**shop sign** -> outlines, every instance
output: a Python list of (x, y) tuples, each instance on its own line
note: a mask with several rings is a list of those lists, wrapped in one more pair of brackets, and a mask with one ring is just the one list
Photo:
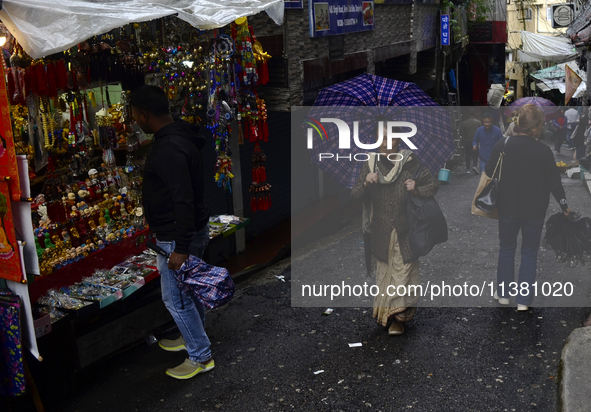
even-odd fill
[[(414, 0), (374, 0), (375, 4), (412, 4)], [(419, 3), (424, 4), (436, 4), (436, 0), (419, 0)]]
[(559, 4), (557, 5), (552, 5), (552, 28), (561, 28), (568, 27), (574, 18), (574, 4)]
[(284, 0), (284, 8), (287, 9), (302, 9), (303, 7), (303, 0)]
[(362, 31), (374, 30), (374, 1), (352, 0), (309, 0), (310, 37), (320, 37)]
[(441, 45), (446, 46), (446, 45), (450, 45), (450, 16), (448, 15), (441, 15)]

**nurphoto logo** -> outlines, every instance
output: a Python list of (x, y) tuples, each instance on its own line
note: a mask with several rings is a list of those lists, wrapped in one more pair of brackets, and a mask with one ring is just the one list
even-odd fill
[[(411, 142), (410, 138), (416, 135), (417, 131), (416, 125), (410, 122), (400, 121), (385, 121), (386, 133), (384, 137), (384, 121), (379, 121), (377, 125), (377, 140), (372, 143), (363, 143), (359, 138), (359, 121), (353, 121), (353, 141), (356, 147), (363, 150), (372, 151), (381, 147), (386, 138), (388, 151), (392, 149), (392, 143), (393, 139), (400, 138), (412, 151), (418, 148)], [(307, 128), (307, 149), (313, 149), (314, 131), (316, 131), (321, 140), (329, 140), (327, 131), (321, 123), (334, 123), (338, 130), (338, 149), (344, 150), (351, 149), (351, 132), (349, 126), (345, 121), (335, 118), (321, 118), (320, 121), (307, 117), (305, 124), (312, 126)], [(327, 152), (329, 153), (319, 153), (319, 161), (325, 159), (365, 161), (369, 161), (370, 155), (367, 153), (360, 153), (345, 155)], [(410, 132), (401, 132), (399, 128), (409, 128)], [(400, 160), (398, 159), (389, 159), (392, 160)]]

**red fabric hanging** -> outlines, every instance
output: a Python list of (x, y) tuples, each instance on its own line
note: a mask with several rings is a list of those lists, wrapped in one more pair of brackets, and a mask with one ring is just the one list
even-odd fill
[(58, 94), (56, 78), (56, 73), (54, 63), (50, 62), (48, 62), (46, 66), (47, 68), (48, 91), (48, 96), (51, 97), (56, 97)]
[(48, 92), (47, 80), (47, 76), (44, 65), (42, 64), (38, 64), (36, 65), (35, 66), (35, 76), (37, 79), (38, 94), (39, 96), (47, 96)]
[(24, 73), (24, 86), (25, 96), (28, 96), (32, 91), (32, 73), (30, 69), (31, 68), (27, 68)]
[(253, 142), (260, 138), (260, 137), (257, 130), (256, 124), (257, 123), (253, 122), (251, 124), (251, 142)]
[(268, 124), (266, 120), (263, 120), (263, 131), (264, 141), (267, 142), (268, 142), (269, 131), (268, 128)]
[(54, 167), (53, 157), (49, 156), (48, 159), (48, 164), (47, 169), (50, 173), (51, 172), (55, 171), (55, 165)]
[(268, 65), (266, 60), (262, 63), (257, 64), (258, 72), (259, 75), (258, 80), (258, 85), (264, 85), (268, 83), (269, 79)]
[(250, 208), (252, 212), (256, 211), (256, 205), (255, 198), (253, 197), (251, 197)]
[(56, 68), (57, 74), (56, 78), (57, 88), (65, 91), (67, 89), (68, 85), (68, 75), (66, 67), (64, 60), (59, 60), (57, 63)]

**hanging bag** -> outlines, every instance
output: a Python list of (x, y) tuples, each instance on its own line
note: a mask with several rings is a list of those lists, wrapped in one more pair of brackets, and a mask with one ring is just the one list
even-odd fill
[[(501, 176), (503, 159), (504, 155), (504, 150), (509, 137), (506, 137), (503, 147), (503, 150), (500, 154), (492, 176), (490, 178), (484, 171), (481, 175), (480, 180), (472, 205), (472, 214), (478, 215), (494, 219), (498, 219), (498, 213), (497, 208), (499, 187)], [(497, 176), (497, 170), (498, 172), (498, 179)]]
[[(410, 248), (414, 259), (428, 254), (436, 244), (442, 243), (448, 240), (447, 224), (444, 216), (438, 204), (433, 196), (427, 197), (419, 197), (409, 192), (407, 203), (407, 219), (409, 227), (409, 234)], [(416, 169), (412, 179), (416, 181), (423, 167), (421, 164)]]

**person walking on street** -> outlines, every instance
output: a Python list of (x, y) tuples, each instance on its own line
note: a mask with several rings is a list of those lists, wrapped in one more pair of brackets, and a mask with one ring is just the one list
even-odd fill
[(589, 127), (589, 114), (586, 107), (580, 116), (579, 122), (577, 128), (573, 131), (572, 138), (572, 142), (576, 150), (575, 156), (575, 160), (578, 160), (584, 157), (586, 152), (585, 143), (586, 133)]
[(464, 149), (465, 162), (466, 166), (466, 173), (470, 174), (470, 166), (472, 163), (472, 168), (475, 174), (479, 174), (479, 170), (477, 169), (478, 157), (478, 152), (473, 150), (472, 143), (477, 129), (483, 125), (476, 117), (476, 111), (472, 108), (468, 108), (468, 119), (463, 121), (461, 127), (460, 132)]
[[(364, 213), (363, 225), (370, 228), (371, 236), (371, 251), (377, 262), (375, 267), (376, 275), (376, 283), (381, 292), (374, 298), (373, 309), (373, 316), (381, 326), (386, 327), (392, 322), (388, 330), (389, 335), (400, 335), (404, 333), (404, 323), (410, 321), (414, 317), (419, 296), (410, 294), (405, 296), (390, 296), (386, 292), (392, 284), (395, 288), (402, 285), (408, 289), (412, 285), (419, 285), (419, 259), (411, 253), (408, 222), (406, 216), (406, 210), (408, 199), (407, 191), (419, 197), (429, 197), (436, 193), (439, 186), (437, 181), (426, 168), (422, 169), (415, 181), (412, 178), (421, 164), (418, 158), (409, 150), (399, 148), (400, 139), (394, 139), (392, 149), (387, 149), (385, 138), (380, 150), (380, 157), (375, 154), (363, 165), (358, 179), (352, 191), (352, 198), (364, 200), (364, 211), (371, 207), (372, 213)], [(394, 154), (392, 162), (386, 155)], [(388, 132), (384, 126), (384, 136)]]
[(503, 136), (505, 137), (509, 136), (513, 136), (515, 134), (514, 130), (515, 124), (514, 120), (516, 116), (516, 112), (514, 112), (511, 117), (510, 119), (510, 123), (506, 130), (504, 131)]
[(487, 111), (483, 116), (482, 123), (484, 125), (478, 128), (473, 139), (473, 151), (479, 151), (480, 167), (480, 174), (484, 171), (492, 150), (496, 143), (504, 137), (499, 127), (493, 125), (493, 114)]
[(205, 138), (198, 127), (182, 121), (175, 121), (169, 111), (169, 102), (164, 90), (155, 86), (141, 86), (132, 93), (130, 102), (137, 125), (146, 133), (154, 134), (152, 148), (146, 160), (143, 184), (143, 203), (146, 220), (155, 236), (157, 245), (169, 253), (169, 259), (157, 255), (157, 267), (161, 277), (162, 299), (182, 334), (177, 340), (161, 340), (158, 345), (168, 351), (187, 350), (188, 358), (180, 365), (165, 372), (175, 379), (188, 379), (200, 373), (213, 369), (215, 365), (211, 355), (210, 342), (204, 328), (205, 314), (202, 304), (190, 295), (181, 293), (173, 272), (179, 270), (190, 254), (201, 258), (209, 240), (209, 211), (204, 200), (203, 166), (200, 152), (205, 144)]
[[(543, 111), (534, 105), (525, 105), (520, 110), (516, 122), (515, 135), (497, 143), (493, 149), (485, 170), (488, 176), (492, 176), (501, 152), (504, 151), (498, 197), (499, 237), (500, 242), (497, 272), (497, 289), (493, 296), (502, 304), (509, 304), (508, 296), (514, 291), (510, 283), (514, 282), (514, 264), (518, 234), (522, 232), (521, 257), (517, 285), (517, 311), (527, 311), (533, 301), (532, 284), (536, 281), (537, 257), (545, 218), (551, 192), (566, 216), (570, 213), (560, 175), (550, 148), (537, 140), (542, 131), (545, 117)], [(521, 287), (524, 282), (528, 287)]]
[(571, 109), (566, 110), (565, 115), (567, 122), (567, 130), (566, 141), (569, 149), (573, 149), (574, 147), (571, 137), (573, 132), (577, 125), (579, 121), (579, 113), (577, 109), (573, 107), (569, 108)]
[(561, 148), (567, 135), (567, 124), (566, 117), (562, 115), (553, 121), (553, 125), (556, 131), (554, 133), (555, 144), (554, 145), (556, 154), (559, 155), (561, 154)]

